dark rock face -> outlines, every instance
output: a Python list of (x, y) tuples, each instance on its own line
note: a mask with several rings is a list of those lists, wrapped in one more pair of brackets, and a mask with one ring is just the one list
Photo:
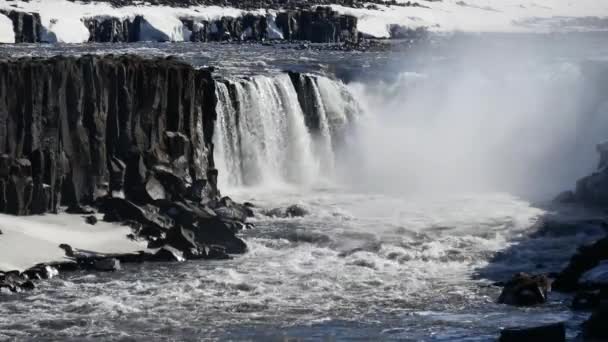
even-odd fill
[(558, 342), (561, 341), (565, 341), (566, 336), (564, 323), (557, 323), (538, 327), (528, 328), (510, 328), (502, 330), (499, 339), (500, 342), (521, 342), (552, 341)]
[(112, 258), (106, 258), (108, 259), (103, 259), (97, 260), (93, 262), (93, 268), (98, 271), (107, 272), (119, 271), (121, 268), (120, 262), (118, 259)]
[(576, 185), (576, 188), (574, 193), (576, 201), (588, 206), (599, 207), (604, 207), (608, 206), (608, 142), (603, 142), (605, 143), (598, 144), (596, 148), (600, 156), (599, 168), (592, 174), (579, 180)]
[(551, 289), (550, 281), (545, 275), (530, 275), (523, 273), (519, 273), (514, 275), (512, 279), (506, 283), (497, 303), (520, 306), (530, 306), (545, 303), (547, 300), (547, 296)]
[[(309, 8), (288, 10), (279, 13), (276, 19), (276, 24), (286, 40), (304, 40), (319, 43), (332, 43), (350, 41), (354, 42), (358, 40), (357, 21), (355, 17), (347, 15), (340, 15), (329, 7), (318, 7), (313, 10)], [(261, 41), (275, 38), (269, 31), (269, 26), (266, 15), (247, 14), (237, 17), (223, 17), (217, 20), (210, 21), (193, 18), (181, 18), (184, 27), (191, 32), (190, 37), (190, 42), (227, 41)], [(122, 42), (136, 42), (142, 40), (142, 26), (148, 25), (143, 15), (125, 19), (101, 16), (100, 17), (84, 18), (83, 22), (89, 31), (89, 42), (117, 43)], [(16, 11), (4, 12), (13, 22), (16, 39), (15, 43), (31, 43), (42, 42), (42, 28), (39, 15)]]
[(608, 260), (608, 238), (604, 238), (590, 245), (580, 247), (577, 254), (572, 257), (568, 265), (558, 276), (553, 284), (554, 288), (559, 291), (569, 292), (577, 290), (579, 287), (579, 279), (584, 273), (599, 265), (602, 260)]
[[(123, 193), (127, 200), (137, 203), (147, 203), (150, 199), (146, 192), (146, 183), (154, 178), (165, 185), (162, 178), (168, 174), (173, 176), (167, 183), (180, 183), (177, 190), (186, 190), (194, 184), (204, 184), (204, 193), (210, 198), (218, 195), (214, 179), (207, 176), (213, 168), (211, 145), (216, 104), (214, 85), (210, 73), (173, 60), (148, 60), (132, 56), (116, 58), (85, 56), (81, 58), (59, 57), (44, 59), (5, 60), (0, 63), (0, 212), (22, 215), (56, 211), (59, 204), (74, 206), (94, 203), (102, 197), (112, 198), (114, 193)], [(178, 143), (167, 138), (167, 130), (181, 137)], [(188, 144), (187, 149), (178, 144)]]
[(306, 11), (293, 11), (278, 13), (276, 23), (283, 33), (283, 37), (288, 40), (301, 40), (310, 41), (314, 43), (333, 43), (347, 41), (355, 41), (358, 39), (357, 22), (357, 18), (352, 16), (338, 14), (329, 7), (318, 7), (314, 10)]
[(107, 43), (130, 42), (138, 41), (140, 36), (140, 29), (143, 19), (141, 16), (136, 16), (135, 18), (122, 20), (115, 18), (91, 18), (85, 20), (85, 24), (90, 33), (89, 42), (102, 42)]
[(12, 10), (13, 11), (0, 10), (1, 13), (9, 17), (13, 23), (13, 27), (15, 35), (15, 43), (35, 43), (41, 41), (42, 26), (39, 14), (35, 13), (28, 13)]
[(593, 313), (588, 320), (583, 323), (583, 336), (585, 340), (596, 341), (604, 341), (608, 340), (608, 325), (605, 323), (608, 322), (608, 302), (603, 302), (601, 306), (595, 311)]

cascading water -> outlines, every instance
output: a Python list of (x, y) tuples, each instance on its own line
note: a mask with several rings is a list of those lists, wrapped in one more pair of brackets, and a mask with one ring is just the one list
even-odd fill
[[(216, 131), (214, 138), (216, 149), (216, 163), (218, 168), (225, 177), (220, 176), (220, 186), (252, 186), (262, 184), (268, 185), (285, 183), (302, 185), (309, 184), (320, 179), (330, 179), (333, 174), (335, 158), (333, 153), (343, 139), (343, 129), (357, 116), (357, 107), (353, 99), (342, 84), (323, 77), (308, 75), (298, 75), (307, 80), (301, 84), (310, 89), (297, 89), (288, 75), (282, 74), (275, 76), (257, 76), (249, 79), (229, 80), (218, 82), (216, 93), (218, 97)], [(305, 91), (313, 95), (313, 106), (309, 108), (301, 104), (297, 91)], [(312, 117), (314, 123), (309, 122)]]

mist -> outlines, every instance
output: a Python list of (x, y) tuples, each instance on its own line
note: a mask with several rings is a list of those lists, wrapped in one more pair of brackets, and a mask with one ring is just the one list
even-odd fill
[(562, 37), (554, 41), (543, 37), (522, 38), (478, 40), (474, 43), (451, 40), (441, 49), (428, 48), (415, 56), (403, 55), (403, 63), (392, 64), (381, 74), (394, 76), (352, 82), (348, 86), (366, 113), (357, 126), (356, 139), (350, 140), (341, 163), (341, 178), (357, 189), (411, 194), (418, 193), (471, 192), (507, 192), (533, 200), (549, 199), (561, 191), (573, 188), (577, 179), (592, 172), (597, 165), (596, 144), (608, 137), (608, 61), (597, 59), (587, 53), (596, 51), (592, 45), (582, 49), (580, 40), (570, 45), (570, 38)]

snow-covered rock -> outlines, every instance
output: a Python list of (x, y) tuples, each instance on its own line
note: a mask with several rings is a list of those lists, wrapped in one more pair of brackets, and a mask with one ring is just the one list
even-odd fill
[(14, 43), (15, 41), (15, 34), (14, 34), (12, 21), (6, 16), (0, 13), (0, 43)]

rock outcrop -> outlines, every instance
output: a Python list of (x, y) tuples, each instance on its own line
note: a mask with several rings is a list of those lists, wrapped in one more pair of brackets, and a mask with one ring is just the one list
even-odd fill
[[(28, 215), (59, 211), (60, 206), (68, 207), (68, 212), (90, 215), (97, 209), (103, 213), (105, 222), (125, 222), (134, 228), (135, 234), (161, 246), (167, 244), (194, 258), (225, 258), (227, 253), (244, 253), (247, 247), (235, 234), (244, 227), (244, 215), (226, 215), (241, 207), (220, 198), (217, 186), (217, 171), (214, 166), (212, 137), (216, 115), (215, 83), (210, 72), (172, 59), (148, 59), (132, 56), (85, 56), (0, 61), (0, 212), (15, 215)], [(184, 231), (194, 237), (190, 245), (177, 245), (170, 233), (177, 230)]]
[(0, 13), (6, 15), (13, 23), (13, 28), (15, 35), (15, 43), (33, 43), (40, 42), (42, 38), (42, 27), (40, 17), (38, 13), (27, 13), (15, 10), (0, 10)]
[(588, 287), (594, 285), (581, 282), (581, 278), (586, 272), (590, 271), (599, 265), (603, 261), (608, 260), (608, 238), (603, 238), (590, 245), (580, 247), (577, 253), (571, 259), (568, 265), (563, 271), (559, 273), (553, 285), (556, 290), (567, 292), (575, 291), (584, 286)]
[[(248, 13), (241, 16), (232, 17), (226, 16), (211, 21), (194, 17), (187, 17), (181, 18), (184, 30), (189, 33), (185, 35), (185, 39), (194, 42), (223, 41), (260, 41), (277, 39), (294, 40), (302, 40), (320, 43), (354, 42), (358, 40), (357, 19), (352, 16), (340, 14), (328, 7), (317, 7), (304, 9), (284, 10), (278, 13), (275, 21), (274, 16)], [(81, 18), (89, 33), (89, 42), (113, 43), (124, 42), (122, 43), (135, 42), (152, 39), (162, 41), (168, 41), (172, 38), (160, 32), (152, 37), (146, 33), (152, 26), (146, 21), (145, 17), (140, 15), (123, 19), (104, 15)], [(9, 17), (13, 23), (16, 43), (29, 43), (44, 42), (45, 38), (42, 34), (43, 28), (40, 21), (40, 16), (36, 13), (27, 13), (14, 10), (1, 12)]]
[[(56, 212), (60, 204), (72, 207), (96, 203), (100, 198), (124, 197), (137, 203), (150, 202), (145, 185), (152, 179), (160, 179), (165, 187), (170, 187), (172, 181), (178, 181), (192, 197), (200, 200), (212, 198), (218, 194), (215, 182), (211, 140), (215, 115), (214, 84), (210, 73), (173, 60), (149, 60), (134, 56), (110, 57), (85, 56), (81, 58), (65, 57), (38, 59), (4, 60), (0, 63), (0, 212), (22, 215)], [(180, 150), (172, 149), (173, 137), (178, 134), (189, 148)]]
[(546, 303), (548, 294), (551, 290), (551, 282), (545, 275), (529, 275), (525, 273), (517, 273), (505, 285), (497, 303), (520, 306), (528, 306)]

